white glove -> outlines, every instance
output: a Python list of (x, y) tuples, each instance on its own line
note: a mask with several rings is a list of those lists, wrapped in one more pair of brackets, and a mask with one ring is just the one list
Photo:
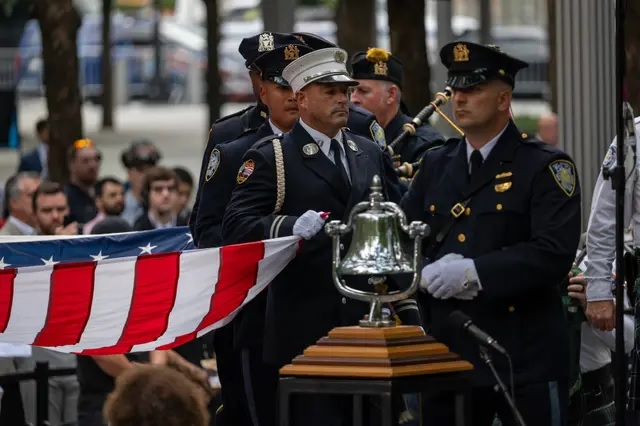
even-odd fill
[(325, 222), (325, 218), (322, 218), (321, 213), (312, 210), (308, 210), (295, 221), (293, 228), (293, 234), (307, 240), (311, 238), (319, 232), (322, 228)]
[[(422, 274), (424, 280), (428, 282), (426, 290), (436, 298), (445, 299), (459, 295), (463, 292), (470, 289), (471, 285), (477, 291), (480, 286), (478, 276), (473, 259), (462, 258), (438, 265), (437, 262), (424, 268)], [(471, 292), (460, 296), (460, 299), (467, 300), (476, 296)], [(477, 284), (472, 285), (473, 281)]]
[(439, 275), (442, 269), (443, 265), (455, 260), (459, 260), (464, 258), (462, 255), (454, 253), (449, 253), (436, 261), (430, 264), (423, 268), (420, 286), (425, 292), (430, 283), (430, 278), (433, 278), (432, 275), (437, 273)]

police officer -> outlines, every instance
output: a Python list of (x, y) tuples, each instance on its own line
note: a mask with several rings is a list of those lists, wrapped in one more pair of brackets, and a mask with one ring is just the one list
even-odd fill
[[(403, 132), (403, 125), (412, 121), (412, 118), (401, 111), (403, 83), (403, 66), (401, 60), (384, 49), (375, 47), (363, 52), (356, 52), (351, 59), (352, 75), (360, 84), (354, 88), (351, 97), (352, 102), (374, 113), (384, 130), (386, 139), (389, 143)], [(418, 161), (427, 149), (444, 144), (444, 137), (430, 125), (426, 123), (416, 129), (416, 134), (407, 137), (394, 148), (394, 166), (398, 167), (404, 163), (413, 163)]]
[[(615, 192), (610, 183), (605, 180), (602, 171), (600, 171), (593, 193), (591, 212), (588, 224), (587, 237), (587, 247), (588, 259), (586, 263), (585, 278), (588, 282), (586, 293), (587, 302), (586, 315), (589, 320), (594, 326), (603, 331), (612, 331), (615, 326), (615, 315), (614, 296), (612, 292), (611, 272), (616, 254), (615, 219)], [(625, 198), (624, 228), (630, 232), (634, 239), (633, 246), (637, 248), (640, 244), (640, 208), (636, 205), (640, 197), (640, 186), (637, 181), (637, 165), (634, 158), (626, 158), (632, 161), (631, 167), (627, 166), (627, 174)], [(603, 163), (602, 170), (609, 171), (616, 165), (617, 157), (617, 142), (615, 137), (608, 150)], [(640, 116), (628, 125), (635, 126), (636, 140), (640, 135)]]
[[(346, 69), (347, 53), (340, 48), (325, 48), (308, 53), (285, 68), (282, 75), (290, 84), (296, 96), (300, 118), (291, 131), (276, 137), (269, 137), (255, 144), (246, 154), (236, 177), (237, 184), (225, 213), (222, 230), (223, 244), (232, 244), (295, 235), (305, 239), (300, 252), (269, 286), (264, 331), (264, 361), (278, 368), (288, 363), (303, 350), (336, 326), (356, 324), (367, 312), (367, 304), (342, 298), (332, 283), (331, 272), (331, 239), (323, 231), (325, 219), (345, 219), (355, 205), (366, 198), (374, 175), (383, 176), (384, 186), (383, 152), (369, 140), (344, 129), (348, 113), (348, 87), (357, 83), (350, 78)], [(348, 413), (350, 400), (339, 399), (321, 407), (313, 403), (324, 398), (317, 396), (311, 398), (300, 396), (301, 404), (294, 404), (294, 424), (316, 425), (351, 424)]]
[[(454, 42), (443, 47), (439, 56), (448, 70), (448, 85), (453, 89), (452, 102), (456, 122), (465, 132), (465, 137), (451, 139), (442, 147), (427, 151), (421, 166), (401, 204), (409, 220), (423, 220), (431, 226), (431, 236), (425, 240), (425, 254), (431, 261), (422, 271), (420, 302), (425, 308), (431, 335), (474, 364), (471, 393), (474, 425), (490, 425), (496, 412), (504, 424), (516, 424), (503, 395), (493, 391), (494, 377), (479, 356), (479, 348), (474, 340), (455, 329), (449, 315), (458, 309), (470, 316), (475, 324), (494, 338), (508, 351), (513, 362), (515, 402), (526, 424), (540, 426), (565, 424), (568, 395), (568, 364), (567, 331), (559, 285), (570, 271), (580, 238), (580, 189), (574, 163), (565, 153), (519, 132), (509, 114), (515, 75), (526, 63), (502, 53), (496, 46), (484, 46), (466, 42)], [(432, 400), (425, 414), (433, 425), (453, 424), (453, 403), (443, 395)], [(505, 384), (510, 382), (510, 368), (504, 356), (493, 356), (493, 363)]]
[[(212, 151), (217, 144), (233, 140), (249, 130), (255, 130), (264, 122), (268, 115), (267, 107), (259, 101), (259, 102), (235, 113), (221, 118), (211, 125), (206, 148), (203, 157), (198, 186), (196, 193), (189, 226), (196, 245), (199, 241), (202, 233), (215, 232), (210, 228), (198, 226), (201, 194), (205, 180)], [(260, 74), (254, 63), (256, 58), (266, 52), (285, 45), (300, 43), (291, 34), (266, 32), (243, 39), (239, 46), (239, 52), (243, 57), (251, 79), (254, 96), (259, 100)]]
[[(278, 135), (291, 130), (298, 118), (298, 108), (292, 91), (287, 81), (282, 78), (282, 70), (290, 63), (311, 50), (308, 46), (291, 44), (267, 52), (256, 59), (254, 64), (260, 70), (262, 82), (259, 91), (260, 99), (269, 109), (269, 118), (255, 131), (248, 131), (239, 138), (231, 142), (219, 144), (213, 149), (208, 166), (202, 193), (201, 214), (202, 225), (213, 231), (207, 233), (212, 239), (202, 237), (200, 246), (205, 247), (218, 246), (222, 245), (220, 230), (225, 209), (230, 200), (232, 191), (235, 186), (238, 169), (242, 166), (244, 155), (254, 143), (271, 135)], [(266, 292), (263, 292), (242, 309), (233, 321), (234, 327), (234, 352), (238, 359), (242, 359), (242, 376), (235, 380), (244, 380), (246, 397), (250, 415), (255, 426), (273, 425), (275, 420), (275, 400), (278, 372), (276, 368), (262, 362), (262, 340)]]

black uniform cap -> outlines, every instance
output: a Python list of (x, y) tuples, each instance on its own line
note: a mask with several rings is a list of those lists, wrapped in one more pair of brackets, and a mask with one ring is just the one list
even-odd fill
[(274, 82), (282, 86), (289, 86), (289, 84), (282, 76), (282, 72), (285, 67), (295, 60), (309, 52), (314, 50), (308, 46), (298, 42), (298, 44), (291, 44), (279, 47), (273, 50), (266, 52), (254, 60), (254, 66), (261, 72), (261, 76), (263, 80)]
[(515, 75), (521, 69), (527, 67), (528, 63), (508, 55), (501, 51), (498, 46), (488, 45), (481, 45), (464, 41), (448, 43), (439, 51), (442, 64), (448, 68), (448, 77), (446, 85), (454, 89), (462, 89), (469, 88), (483, 82), (495, 79), (503, 80), (513, 87), (515, 83)]
[(238, 50), (245, 60), (245, 65), (248, 69), (252, 69), (256, 70), (254, 63), (256, 59), (265, 53), (292, 44), (301, 44), (300, 40), (290, 33), (264, 32), (259, 34), (249, 37), (243, 39), (240, 44)]
[(382, 80), (392, 82), (402, 88), (403, 78), (403, 64), (398, 58), (382, 48), (370, 48), (365, 52), (361, 51), (354, 54), (351, 59), (352, 73), (352, 78), (357, 79)]

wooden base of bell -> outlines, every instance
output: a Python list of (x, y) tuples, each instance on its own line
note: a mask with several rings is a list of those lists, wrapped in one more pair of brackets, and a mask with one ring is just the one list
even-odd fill
[(433, 337), (426, 335), (421, 326), (400, 326), (377, 328), (352, 326), (335, 328), (329, 332), (328, 337), (321, 338), (316, 344), (306, 349), (303, 355), (296, 357), (292, 363), (281, 368), (279, 373), (284, 376), (364, 377), (371, 378), (384, 378), (458, 372), (473, 369), (473, 365), (466, 361), (461, 360), (457, 354), (451, 353), (446, 345), (437, 342)]

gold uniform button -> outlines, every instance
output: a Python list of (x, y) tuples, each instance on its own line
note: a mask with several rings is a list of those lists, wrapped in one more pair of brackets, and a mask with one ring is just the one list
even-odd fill
[(496, 207), (497, 210), (500, 211), (504, 208), (503, 207), (502, 204), (497, 204)]
[(435, 205), (431, 205), (429, 208), (430, 212), (434, 212), (435, 210)]
[(466, 208), (465, 213), (466, 216), (469, 216), (471, 214), (471, 210), (470, 208)]
[(508, 309), (510, 313), (513, 313), (515, 311), (515, 307), (513, 306), (509, 306)]
[(466, 238), (467, 237), (463, 234), (459, 234), (458, 237), (458, 241), (462, 243), (465, 242)]
[(522, 132), (521, 137), (524, 139), (528, 138), (528, 134), (527, 133), (523, 133)]

